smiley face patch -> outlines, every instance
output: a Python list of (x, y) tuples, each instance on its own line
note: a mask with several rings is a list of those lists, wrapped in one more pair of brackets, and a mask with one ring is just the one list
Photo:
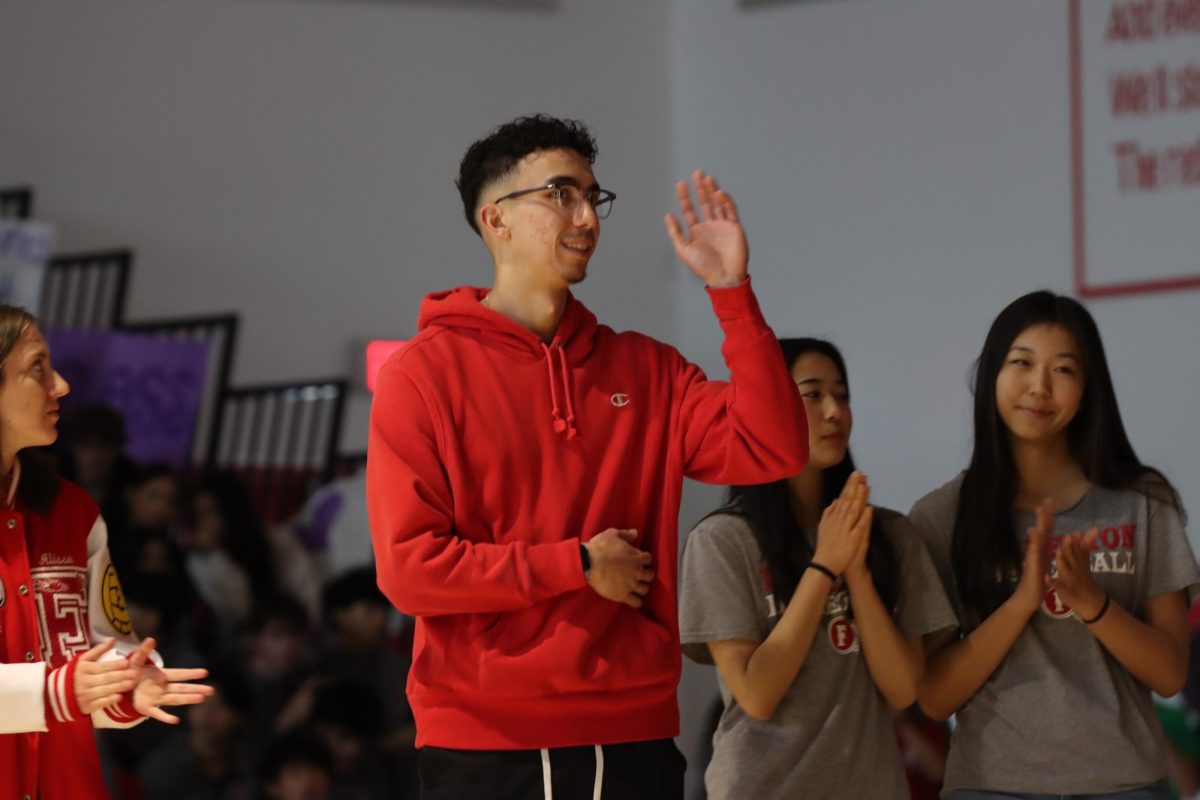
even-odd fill
[(128, 614), (125, 598), (115, 569), (111, 564), (106, 567), (101, 584), (101, 605), (106, 618), (115, 631), (122, 635), (129, 635), (132, 631), (132, 625)]

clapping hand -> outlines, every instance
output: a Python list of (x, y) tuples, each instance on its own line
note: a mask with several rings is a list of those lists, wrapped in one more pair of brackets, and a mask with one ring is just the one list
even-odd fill
[(1105, 593), (1096, 583), (1092, 576), (1090, 567), (1091, 559), (1090, 554), (1099, 535), (1099, 530), (1094, 528), (1085, 534), (1068, 534), (1061, 542), (1056, 556), (1057, 576), (1053, 578), (1047, 576), (1046, 585), (1055, 590), (1062, 602), (1071, 608), (1081, 619), (1090, 620), (1099, 614), (1105, 601)]
[[(837, 575), (852, 572), (855, 579), (861, 577), (861, 572), (866, 570), (865, 557), (868, 546), (872, 515), (872, 509), (867, 503), (869, 495), (869, 487), (865, 476), (855, 471), (847, 481), (840, 495), (825, 509), (819, 522), (816, 545), (813, 561), (828, 569)], [(847, 574), (848, 581), (853, 577)]]
[(149, 658), (156, 644), (154, 638), (146, 638), (137, 650), (129, 656), (129, 665), (137, 671), (138, 677), (133, 696), (134, 709), (139, 713), (167, 724), (179, 724), (179, 718), (163, 710), (161, 706), (178, 706), (199, 704), (214, 693), (214, 688), (205, 685), (186, 682), (206, 678), (209, 672), (205, 669), (181, 668), (160, 669)]
[(1035, 525), (1028, 530), (1022, 572), (1013, 596), (1023, 612), (1032, 615), (1042, 602), (1045, 595), (1048, 578), (1048, 563), (1047, 544), (1053, 530), (1053, 503), (1048, 499), (1042, 502), (1036, 511)]

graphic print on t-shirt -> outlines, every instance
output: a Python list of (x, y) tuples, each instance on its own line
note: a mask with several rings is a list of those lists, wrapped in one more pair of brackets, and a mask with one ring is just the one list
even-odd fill
[[(822, 617), (828, 621), (825, 625), (828, 643), (834, 651), (841, 655), (846, 655), (860, 650), (857, 630), (852, 620), (846, 616), (850, 606), (849, 593), (841, 579), (831, 589), (826, 599)], [(765, 593), (764, 597), (767, 607), (769, 620), (773, 622), (786, 611), (786, 604), (778, 601), (773, 591), (773, 584), (768, 567), (763, 566), (761, 572)]]
[(827, 628), (828, 639), (832, 648), (842, 656), (859, 650), (859, 644), (857, 631), (852, 621), (842, 616), (836, 616), (829, 621)]
[(829, 620), (826, 624), (827, 640), (834, 651), (841, 655), (846, 655), (858, 651), (859, 645), (857, 630), (853, 622), (847, 615), (850, 608), (850, 600), (849, 593), (844, 583), (840, 580), (834, 584), (827, 596), (823, 616)]
[(764, 597), (768, 611), (768, 619), (773, 623), (781, 616), (785, 609), (786, 605), (777, 601), (776, 597), (773, 590), (773, 582), (770, 573), (769, 568), (764, 565), (761, 569), (761, 574), (765, 591)]
[[(1104, 574), (1136, 575), (1136, 566), (1134, 552), (1136, 541), (1136, 526), (1132, 523), (1100, 528), (1090, 556), (1090, 570), (1093, 575)], [(1041, 612), (1053, 619), (1065, 619), (1076, 616), (1073, 611), (1058, 595), (1055, 589), (1049, 588), (1043, 598)], [(1072, 531), (1050, 537), (1048, 544), (1050, 558), (1050, 577), (1057, 577), (1058, 573), (1056, 554), (1065, 535), (1072, 534), (1078, 536), (1086, 535), (1087, 531)]]

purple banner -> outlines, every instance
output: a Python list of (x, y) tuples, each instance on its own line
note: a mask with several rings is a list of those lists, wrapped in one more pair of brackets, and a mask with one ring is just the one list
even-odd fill
[(54, 329), (45, 332), (54, 367), (71, 385), (70, 395), (63, 401), (65, 418), (73, 408), (92, 403), (105, 403), (115, 408), (124, 416), (127, 434), (126, 453), (133, 461), (144, 463), (163, 461), (182, 467), (190, 464), (193, 437), (206, 383), (211, 344), (203, 341), (182, 341), (137, 334), (109, 331)]

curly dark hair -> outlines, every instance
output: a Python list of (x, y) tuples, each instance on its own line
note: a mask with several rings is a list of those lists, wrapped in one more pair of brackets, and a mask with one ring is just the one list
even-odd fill
[(578, 120), (560, 119), (543, 114), (518, 118), (495, 128), (484, 138), (472, 144), (462, 159), (456, 184), (461, 196), (467, 221), (476, 234), (481, 235), (475, 213), (483, 187), (511, 172), (520, 161), (531, 153), (544, 150), (565, 149), (573, 150), (592, 164), (598, 152), (593, 137), (584, 123)]

